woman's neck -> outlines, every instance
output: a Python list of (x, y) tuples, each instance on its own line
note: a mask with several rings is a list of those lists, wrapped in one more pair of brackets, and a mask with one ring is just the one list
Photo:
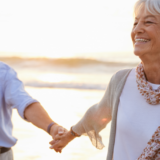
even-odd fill
[(142, 62), (144, 69), (145, 74), (147, 81), (148, 81), (154, 84), (160, 84), (160, 59), (159, 61), (153, 62)]

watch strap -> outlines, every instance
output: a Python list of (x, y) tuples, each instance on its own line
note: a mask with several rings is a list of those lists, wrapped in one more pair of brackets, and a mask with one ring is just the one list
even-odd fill
[(72, 126), (70, 130), (72, 135), (76, 137), (80, 137), (82, 135), (79, 135), (73, 131), (72, 127), (74, 126)]
[(50, 130), (52, 126), (56, 124), (55, 122), (52, 122), (48, 125), (47, 130), (48, 134), (50, 134)]

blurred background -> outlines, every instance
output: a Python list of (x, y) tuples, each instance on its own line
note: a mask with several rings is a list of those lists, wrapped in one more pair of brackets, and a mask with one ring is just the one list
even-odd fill
[[(59, 0), (0, 0), (0, 60), (8, 64), (16, 70), (19, 78), (23, 81), (25, 88), (29, 94), (38, 100), (49, 113), (53, 120), (62, 125), (68, 129), (79, 120), (90, 106), (100, 101), (104, 93), (111, 76), (117, 71), (121, 69), (135, 67), (140, 61), (133, 53), (133, 49), (130, 34), (134, 22), (133, 9), (136, 0)], [(44, 132), (36, 128), (30, 124), (20, 119), (16, 111), (13, 112), (14, 135), (19, 139), (17, 145), (13, 148), (15, 160), (43, 160), (49, 159), (70, 160), (74, 159), (79, 160), (90, 160), (105, 159), (107, 154), (108, 139), (110, 123), (105, 130), (103, 130), (101, 134), (106, 147), (100, 151), (95, 149), (91, 144), (88, 137), (83, 137), (74, 141), (65, 148), (62, 154), (58, 154), (53, 151), (48, 149), (51, 137)]]

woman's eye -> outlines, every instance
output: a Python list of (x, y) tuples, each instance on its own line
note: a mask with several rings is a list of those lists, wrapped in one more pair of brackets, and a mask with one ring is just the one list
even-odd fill
[(148, 24), (150, 24), (154, 22), (148, 21), (144, 22)]
[(139, 23), (135, 22), (134, 25), (135, 26)]

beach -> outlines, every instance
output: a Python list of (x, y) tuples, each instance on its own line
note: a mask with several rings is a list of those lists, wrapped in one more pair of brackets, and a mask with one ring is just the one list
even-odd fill
[[(48, 159), (69, 160), (90, 160), (105, 159), (107, 154), (108, 139), (110, 130), (110, 123), (101, 133), (105, 147), (103, 150), (99, 150), (94, 147), (87, 136), (82, 136), (81, 138), (77, 138), (64, 149), (61, 154), (49, 149), (49, 142), (51, 138), (48, 134), (41, 130), (35, 127), (31, 124), (21, 119), (18, 114), (16, 110), (14, 110), (12, 119), (14, 127), (13, 134), (18, 140), (17, 144), (13, 147), (14, 155), (15, 160), (44, 160)], [(69, 130), (71, 126), (77, 123), (84, 114), (87, 109), (94, 104), (100, 101), (105, 91), (93, 90), (89, 90), (67, 89), (62, 89), (42, 88), (26, 87), (27, 92), (41, 103), (47, 111), (53, 120), (63, 126)]]
[[(136, 0), (109, 1), (101, 0), (83, 0), (79, 1), (71, 0), (68, 1), (64, 0), (59, 1), (49, 0), (27, 0), (29, 1), (18, 0), (10, 1), (2, 0), (0, 12), (0, 62), (4, 62), (13, 68), (17, 73), (17, 77), (22, 81), (27, 92), (41, 103), (54, 121), (63, 126), (69, 130), (71, 126), (76, 124), (83, 116), (89, 107), (100, 101), (104, 94), (110, 80), (113, 74), (122, 69), (135, 67), (141, 61), (133, 53), (132, 42), (130, 36), (134, 21), (133, 14), (133, 7)], [(110, 122), (107, 126), (101, 133), (105, 148), (98, 150), (92, 145), (88, 137), (84, 136), (77, 138), (64, 149), (61, 154), (55, 152), (49, 149), (49, 141), (53, 140), (47, 133), (27, 122), (20, 117), (15, 109), (13, 109), (12, 121), (13, 123), (13, 135), (18, 139), (17, 144), (13, 147), (14, 157), (15, 160), (48, 160), (52, 159), (65, 160), (102, 160), (106, 160), (110, 129)]]
[[(39, 101), (49, 114), (52, 119), (69, 130), (71, 126), (75, 125), (83, 116), (89, 107), (100, 101), (104, 94), (111, 77), (115, 73), (119, 70), (136, 66), (138, 62), (121, 62), (103, 61), (91, 59), (87, 59), (73, 58), (69, 59), (27, 58), (10, 57), (8, 58), (0, 58), (1, 61), (11, 66), (17, 73), (18, 78), (22, 81), (26, 90), (31, 96)], [(82, 136), (81, 138), (77, 138), (64, 149), (61, 154), (54, 152), (54, 150), (49, 149), (49, 143), (52, 139), (50, 135), (44, 131), (33, 126), (32, 124), (21, 119), (16, 110), (13, 110), (12, 123), (13, 121), (13, 135), (18, 139), (17, 143), (13, 148), (14, 156), (15, 160), (44, 160), (48, 159), (69, 160), (90, 160), (105, 159), (107, 155), (107, 151), (110, 131), (110, 122), (107, 126), (100, 134), (101, 134), (105, 148), (102, 150), (98, 150), (92, 145), (88, 136)]]

